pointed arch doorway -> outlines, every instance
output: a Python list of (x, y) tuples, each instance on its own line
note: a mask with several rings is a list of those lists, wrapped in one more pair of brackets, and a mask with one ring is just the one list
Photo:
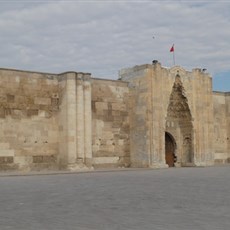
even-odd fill
[[(173, 142), (175, 147), (177, 142), (177, 154), (174, 148), (174, 156), (176, 153), (177, 161), (176, 166), (188, 166), (192, 165), (194, 161), (193, 142), (193, 130), (192, 117), (188, 102), (182, 82), (180, 77), (177, 73), (175, 80), (169, 100), (167, 111), (165, 131), (166, 132), (165, 143), (166, 159), (166, 163), (171, 167), (175, 165), (172, 162), (172, 156)], [(169, 160), (171, 156), (171, 162)], [(171, 150), (171, 155), (169, 154)]]
[(176, 149), (176, 144), (175, 140), (172, 135), (167, 132), (165, 132), (165, 157), (166, 165), (167, 163), (169, 167), (173, 167), (175, 166), (174, 164), (176, 160), (176, 153), (175, 155)]

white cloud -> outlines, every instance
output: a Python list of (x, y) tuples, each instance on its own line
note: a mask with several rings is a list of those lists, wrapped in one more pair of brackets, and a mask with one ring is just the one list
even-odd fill
[(1, 34), (0, 41), (2, 45), (0, 59), (2, 67), (16, 68), (49, 72), (60, 72), (68, 70), (84, 71), (89, 72), (98, 77), (115, 78), (119, 69), (145, 63), (151, 63), (152, 59), (157, 59), (165, 66), (172, 66), (172, 57), (169, 51), (171, 45), (175, 42), (175, 52), (177, 64), (190, 69), (197, 67), (205, 67), (212, 73), (224, 71), (230, 71), (230, 2), (220, 1), (145, 1), (77, 1), (62, 1), (34, 2), (25, 1), (15, 4), (0, 3), (0, 28)]

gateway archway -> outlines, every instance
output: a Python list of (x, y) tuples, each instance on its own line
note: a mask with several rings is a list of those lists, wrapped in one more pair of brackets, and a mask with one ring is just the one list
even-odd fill
[[(179, 75), (175, 76), (175, 80), (169, 100), (169, 103), (167, 111), (166, 124), (166, 128), (167, 134), (165, 138), (165, 148), (167, 148), (167, 152), (166, 157), (167, 157), (166, 162), (172, 168), (172, 160), (170, 161), (170, 157), (172, 158), (172, 152), (170, 156), (170, 146), (172, 150), (172, 144), (177, 142), (178, 150), (178, 156), (177, 163), (182, 166), (187, 166), (192, 164), (194, 159), (193, 158), (194, 155), (192, 146), (193, 140), (193, 129), (191, 112), (189, 107), (187, 98)], [(172, 133), (174, 134), (176, 142), (174, 140), (174, 138), (168, 133)], [(175, 154), (175, 148), (174, 151)], [(170, 141), (171, 138), (171, 143)]]
[(165, 157), (166, 165), (167, 163), (169, 167), (174, 167), (174, 163), (176, 162), (176, 157), (175, 153), (176, 149), (176, 143), (174, 139), (171, 134), (170, 134), (166, 132), (165, 135)]

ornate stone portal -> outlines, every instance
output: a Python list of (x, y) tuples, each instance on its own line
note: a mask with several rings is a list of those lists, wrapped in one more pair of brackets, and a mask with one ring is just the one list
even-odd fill
[[(184, 89), (179, 75), (177, 73), (170, 97), (169, 103), (167, 111), (166, 124), (166, 132), (170, 133), (171, 135), (176, 137), (175, 141), (179, 144), (177, 151), (174, 152), (176, 165), (185, 166), (191, 166), (194, 162), (194, 156), (192, 142), (193, 144), (193, 135), (192, 118), (187, 99), (185, 95), (185, 91)], [(166, 152), (166, 159), (167, 157), (167, 150)], [(170, 164), (169, 166), (175, 166)], [(167, 138), (165, 141), (167, 142)]]

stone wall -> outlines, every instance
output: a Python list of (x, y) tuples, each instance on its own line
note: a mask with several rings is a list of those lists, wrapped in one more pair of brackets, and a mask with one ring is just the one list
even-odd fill
[(213, 106), (212, 83), (212, 78), (208, 73), (204, 72), (200, 69), (193, 69), (193, 70), (190, 76), (190, 81), (187, 81), (186, 88), (188, 93), (187, 97), (190, 105), (192, 116), (193, 129), (194, 141), (193, 145), (194, 151), (194, 159), (196, 165), (201, 166), (211, 165), (214, 163), (213, 134)]
[[(152, 119), (151, 116), (151, 85), (151, 79), (148, 74), (147, 64), (142, 66), (137, 66), (133, 68), (129, 69), (124, 69), (120, 71), (120, 77), (125, 81), (129, 82), (130, 98), (129, 108), (130, 114), (130, 147), (131, 167), (148, 167), (150, 164), (151, 148), (150, 143), (153, 139), (154, 134), (151, 131)], [(157, 134), (155, 137), (158, 138)]]
[[(201, 166), (212, 165), (214, 161), (220, 163), (229, 163), (230, 155), (230, 93), (212, 92), (212, 80), (209, 75), (200, 69), (195, 69), (190, 72), (178, 66), (167, 68), (156, 62), (152, 65), (142, 65), (120, 71), (121, 80), (92, 79), (90, 73), (72, 72), (67, 72), (60, 74), (53, 74), (14, 70), (0, 69), (0, 169), (18, 169), (22, 170), (37, 169), (63, 169), (78, 170), (105, 167), (168, 167), (166, 156), (166, 149), (170, 152), (172, 147), (176, 160), (175, 166)], [(166, 144), (167, 140), (172, 142)]]
[(129, 112), (128, 108), (129, 94), (129, 90), (126, 82), (97, 79), (92, 79), (92, 141), (93, 163), (94, 167), (128, 167), (130, 164), (129, 125)]
[(58, 160), (58, 124), (57, 115), (59, 103), (59, 96), (58, 79), (55, 75), (4, 69), (0, 69), (0, 152), (0, 169), (19, 168), (44, 168), (55, 167)]
[(228, 159), (228, 163), (230, 163), (230, 92), (226, 93), (225, 92), (226, 98), (226, 109), (227, 125), (227, 145)]
[(230, 118), (230, 114), (229, 110), (230, 106), (229, 93), (217, 92), (213, 92), (213, 96), (214, 116), (214, 138), (215, 162), (218, 163), (230, 163), (230, 155), (229, 142)]

